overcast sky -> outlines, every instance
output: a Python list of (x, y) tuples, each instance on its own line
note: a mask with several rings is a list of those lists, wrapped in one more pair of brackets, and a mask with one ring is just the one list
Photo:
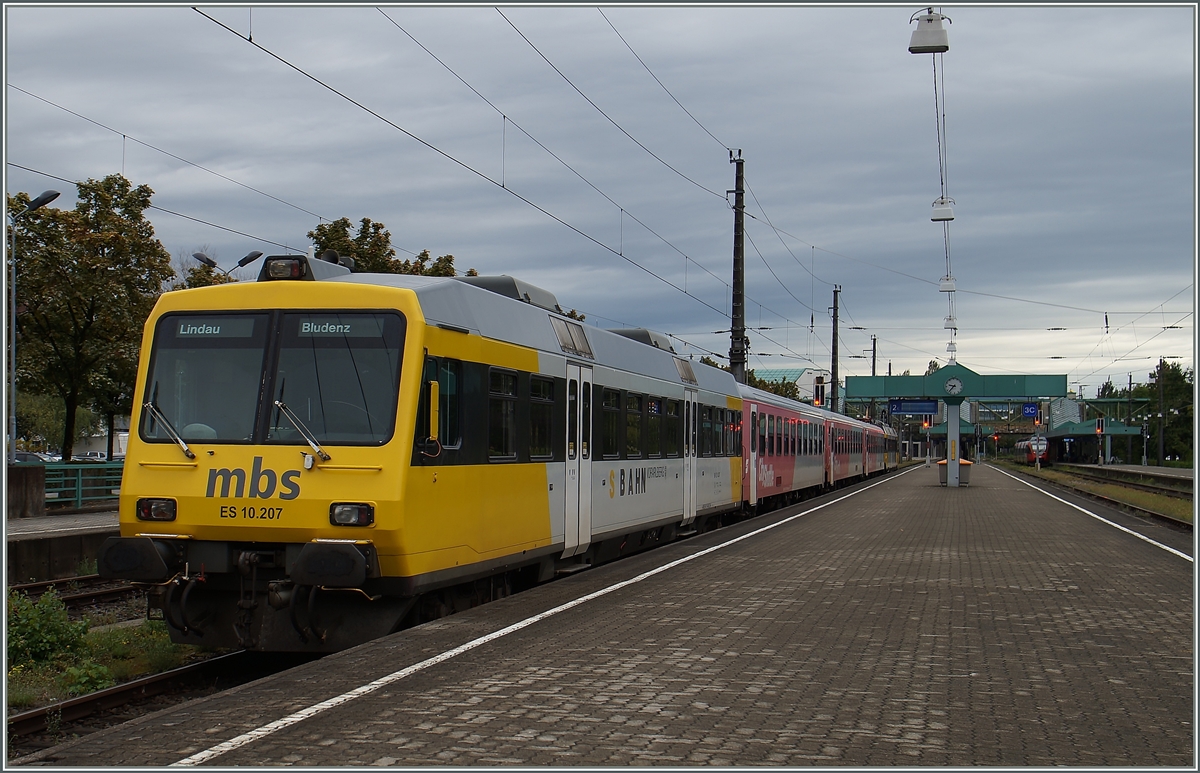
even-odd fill
[[(249, 251), (306, 250), (306, 233), (323, 220), (369, 218), (386, 224), (401, 258), (425, 249), (485, 274), (510, 274), (542, 287), (601, 327), (642, 326), (675, 335), (680, 353), (727, 352), (733, 237), (731, 148), (745, 157), (747, 323), (753, 368), (830, 366), (833, 286), (841, 285), (840, 374), (870, 375), (871, 335), (878, 336), (878, 373), (923, 373), (930, 359), (947, 362), (947, 296), (937, 288), (947, 266), (942, 226), (928, 218), (940, 191), (933, 57), (907, 53), (914, 4), (874, 7), (353, 7), (79, 7), (5, 5), (5, 189), (9, 193), (60, 189), (55, 207), (74, 206), (72, 182), (119, 173), (156, 191), (149, 217), (162, 244), (181, 261), (201, 247), (228, 268)], [(1160, 356), (1193, 367), (1196, 252), (1196, 8), (944, 6), (951, 48), (943, 58), (948, 195), (956, 201), (950, 232), (960, 363), (980, 373), (1063, 373), (1089, 397), (1105, 380), (1145, 382)]]

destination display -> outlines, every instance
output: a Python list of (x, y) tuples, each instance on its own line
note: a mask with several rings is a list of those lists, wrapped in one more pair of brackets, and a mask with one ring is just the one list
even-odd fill
[(199, 338), (247, 338), (252, 336), (254, 332), (255, 318), (241, 317), (218, 316), (218, 317), (176, 319), (174, 323), (174, 330), (176, 338), (194, 339)]
[(893, 415), (903, 415), (936, 414), (938, 411), (938, 401), (934, 400), (889, 400), (889, 412)]
[(383, 336), (383, 319), (373, 315), (339, 315), (335, 316), (303, 316), (298, 318), (297, 333), (299, 337), (326, 337), (379, 338)]

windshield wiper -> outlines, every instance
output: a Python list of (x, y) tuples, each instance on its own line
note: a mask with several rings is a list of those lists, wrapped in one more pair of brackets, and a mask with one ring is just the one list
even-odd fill
[(176, 444), (180, 447), (185, 455), (190, 459), (195, 459), (196, 455), (190, 449), (166, 417), (161, 411), (152, 401), (144, 402), (144, 407), (163, 427)]
[(323, 461), (330, 461), (331, 457), (320, 447), (315, 437), (311, 432), (287, 405), (281, 401), (277, 400), (273, 403), (280, 411), (286, 415), (313, 450)]

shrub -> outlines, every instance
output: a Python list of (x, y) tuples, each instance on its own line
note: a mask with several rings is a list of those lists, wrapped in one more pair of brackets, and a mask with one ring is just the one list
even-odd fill
[(81, 648), (88, 628), (87, 621), (73, 622), (69, 619), (66, 608), (53, 590), (47, 591), (35, 603), (25, 593), (10, 590), (7, 599), (7, 653), (10, 666), (21, 663), (49, 661), (62, 653), (76, 652)]
[(70, 694), (79, 695), (96, 691), (110, 687), (115, 684), (115, 679), (108, 668), (90, 660), (65, 669), (60, 679), (62, 685)]

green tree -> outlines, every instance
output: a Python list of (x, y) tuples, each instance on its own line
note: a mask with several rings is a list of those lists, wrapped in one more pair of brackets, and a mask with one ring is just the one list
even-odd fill
[(411, 261), (406, 260), (401, 263), (401, 270), (395, 273), (442, 277), (452, 277), (456, 275), (456, 270), (454, 266), (454, 256), (450, 254), (438, 257), (430, 264), (431, 256), (429, 250), (424, 250)]
[[(17, 390), (17, 415), (18, 437), (26, 439), (23, 447), (32, 450), (46, 451), (58, 449), (65, 418), (65, 411), (61, 398), (52, 394), (34, 394)], [(75, 426), (75, 441), (81, 441), (98, 431), (101, 425), (98, 416), (87, 408), (81, 406), (76, 409)]]
[(936, 360), (930, 360), (928, 364), (927, 369), (924, 375), (928, 376), (934, 373), (942, 367)]
[(1152, 460), (1157, 458), (1159, 430), (1160, 380), (1162, 384), (1162, 431), (1164, 457), (1177, 457), (1191, 463), (1194, 458), (1193, 416), (1194, 412), (1194, 369), (1181, 367), (1178, 363), (1163, 361), (1161, 366), (1148, 374), (1149, 384), (1135, 384), (1131, 395), (1136, 398), (1144, 398), (1149, 401), (1148, 416), (1148, 455)]
[(171, 267), (174, 273), (172, 281), (165, 283), (164, 290), (174, 291), (237, 282), (236, 270), (228, 273), (218, 271), (194, 258), (193, 254), (197, 252), (203, 253), (216, 260), (218, 254), (206, 244), (196, 250), (179, 250), (172, 260)]
[(747, 375), (747, 385), (787, 398), (798, 401), (800, 400), (799, 389), (796, 383), (782, 378), (773, 381), (769, 381), (758, 377), (754, 370), (748, 370)]
[[(330, 223), (320, 224), (306, 235), (314, 242), (317, 256), (332, 248), (339, 256), (354, 258), (356, 272), (371, 273), (384, 273), (450, 277), (457, 276), (453, 255), (449, 254), (433, 259), (428, 249), (424, 250), (412, 259), (398, 260), (390, 239), (390, 233), (383, 224), (362, 217), (357, 234), (351, 236), (352, 222), (344, 217)], [(466, 276), (477, 276), (475, 269), (468, 269)]]
[[(771, 381), (757, 377), (754, 370), (747, 370), (746, 375), (746, 384), (751, 387), (772, 393), (790, 399), (800, 401), (799, 389), (795, 382), (786, 380), (782, 376), (779, 380)], [(727, 372), (731, 371), (730, 367), (722, 365), (706, 355), (701, 357), (700, 363), (718, 368)]]
[(403, 270), (404, 263), (396, 259), (396, 252), (390, 241), (390, 233), (382, 223), (374, 222), (368, 218), (361, 219), (357, 235), (351, 235), (352, 222), (344, 217), (329, 223), (322, 223), (306, 235), (313, 241), (317, 256), (330, 249), (335, 250), (340, 256), (354, 258), (356, 272), (377, 273), (415, 273)]
[[(40, 209), (20, 221), (17, 262), (18, 320), (18, 377), (26, 388), (39, 393), (56, 395), (63, 401), (64, 415), (61, 449), (65, 459), (74, 451), (76, 408), (95, 398), (102, 372), (114, 379), (129, 378), (129, 371), (110, 364), (139, 350), (143, 324), (165, 283), (173, 276), (169, 254), (154, 236), (152, 224), (144, 217), (154, 191), (145, 185), (136, 186), (119, 174), (79, 183), (75, 210)], [(21, 194), (10, 198), (9, 207), (24, 208)], [(132, 383), (121, 387), (132, 392)]]
[(110, 355), (100, 364), (87, 392), (95, 412), (103, 418), (107, 436), (106, 459), (112, 459), (114, 453), (115, 433), (115, 420), (117, 416), (128, 416), (132, 414), (134, 393), (138, 363), (139, 349), (128, 346), (128, 342), (118, 342), (113, 346)]

